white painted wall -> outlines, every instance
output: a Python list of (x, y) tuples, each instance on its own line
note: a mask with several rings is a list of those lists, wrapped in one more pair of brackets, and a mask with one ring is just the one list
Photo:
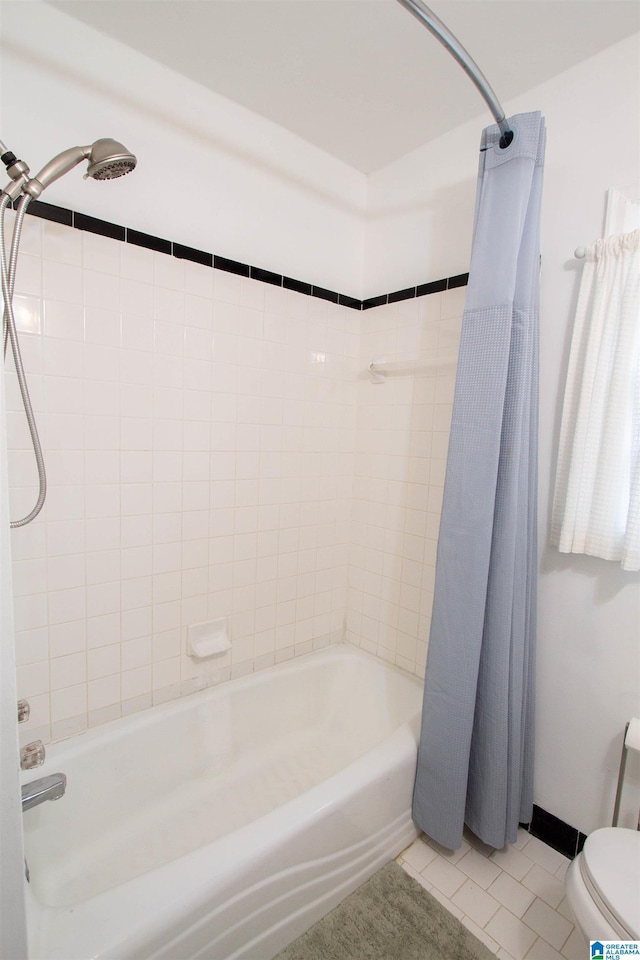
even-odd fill
[(123, 142), (139, 157), (136, 173), (114, 184), (83, 181), (78, 170), (49, 187), (41, 199), (359, 298), (361, 294), (366, 176), (274, 124), (91, 29), (37, 0), (27, 4), (11, 1), (2, 3), (1, 139), (31, 166), (34, 175), (51, 157), (70, 146), (109, 135)]
[[(622, 573), (614, 564), (587, 557), (561, 555), (548, 545), (548, 526), (564, 383), (580, 267), (572, 255), (574, 249), (602, 235), (607, 187), (636, 183), (640, 177), (640, 101), (638, 40), (635, 35), (504, 106), (508, 114), (540, 108), (546, 117), (548, 134), (542, 226), (540, 461), (540, 546), (538, 693), (536, 804), (586, 832), (610, 822), (624, 723), (640, 711), (639, 576)], [(370, 177), (365, 283), (370, 295), (466, 271), (469, 266), (480, 124), (472, 122), (414, 152)], [(634, 826), (630, 802), (627, 823)]]
[(467, 272), (470, 258), (477, 171), (477, 153), (482, 129), (491, 118), (481, 114), (477, 121), (463, 125), (369, 176), (365, 249), (365, 276), (364, 285), (368, 297)]

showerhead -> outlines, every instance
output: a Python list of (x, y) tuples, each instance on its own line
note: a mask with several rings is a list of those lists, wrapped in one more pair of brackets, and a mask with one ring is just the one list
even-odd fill
[(23, 192), (37, 200), (45, 188), (65, 174), (83, 160), (87, 159), (89, 164), (85, 178), (91, 177), (98, 180), (113, 179), (129, 172), (135, 168), (137, 160), (121, 143), (109, 138), (103, 138), (88, 146), (71, 148), (57, 155), (32, 179), (28, 180), (22, 187)]
[(121, 143), (109, 138), (104, 138), (96, 141), (92, 146), (89, 160), (89, 164), (85, 178), (90, 177), (97, 180), (114, 179), (130, 172), (135, 168), (137, 162), (136, 157), (129, 152)]

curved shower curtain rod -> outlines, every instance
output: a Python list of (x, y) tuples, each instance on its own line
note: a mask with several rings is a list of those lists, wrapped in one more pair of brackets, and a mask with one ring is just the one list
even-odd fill
[(500, 145), (503, 149), (509, 146), (513, 138), (513, 132), (509, 126), (502, 108), (495, 94), (483, 73), (473, 59), (462, 45), (446, 26), (431, 10), (422, 0), (397, 0), (404, 7), (426, 26), (426, 27), (447, 49), (471, 79), (485, 100), (501, 132)]

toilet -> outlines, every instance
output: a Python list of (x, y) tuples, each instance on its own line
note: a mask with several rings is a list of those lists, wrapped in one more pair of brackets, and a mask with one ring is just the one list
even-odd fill
[(640, 940), (640, 832), (620, 827), (609, 827), (595, 830), (586, 840), (583, 850), (571, 863), (566, 876), (566, 894), (578, 926), (587, 940)]

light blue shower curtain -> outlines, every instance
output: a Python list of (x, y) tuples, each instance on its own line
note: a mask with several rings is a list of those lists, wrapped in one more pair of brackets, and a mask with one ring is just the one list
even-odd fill
[(508, 149), (500, 149), (498, 126), (488, 127), (482, 135), (472, 254), (458, 365), (438, 549), (434, 599), (413, 810), (414, 821), (429, 836), (451, 850), (460, 847), (464, 823), (484, 842), (498, 849), (515, 840), (519, 821), (529, 822), (532, 808), (534, 650), (537, 560), (536, 537), (539, 226), (545, 138), (544, 118), (536, 112), (510, 118), (515, 137)]

